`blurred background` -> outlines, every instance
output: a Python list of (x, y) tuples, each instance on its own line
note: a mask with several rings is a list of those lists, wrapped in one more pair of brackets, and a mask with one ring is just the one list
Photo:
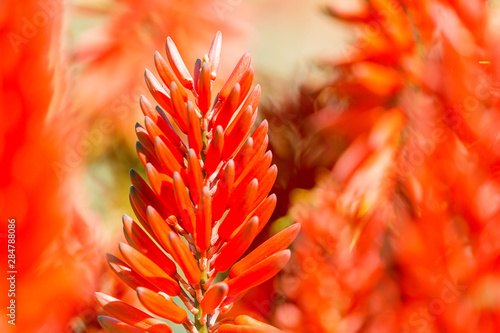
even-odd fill
[[(148, 95), (143, 76), (145, 67), (152, 70), (155, 50), (165, 54), (165, 39), (172, 36), (189, 69), (207, 52), (214, 34), (221, 30), (223, 37), (221, 67), (215, 90), (219, 89), (241, 55), (250, 48), (257, 81), (263, 90), (259, 116), (269, 122), (270, 149), (280, 174), (273, 190), (279, 202), (270, 224), (258, 238), (262, 240), (294, 222), (302, 223), (302, 231), (292, 248), (292, 260), (279, 276), (250, 292), (228, 316), (244, 312), (289, 332), (500, 332), (500, 145), (500, 1), (412, 0), (316, 0), (312, 1), (210, 0), (162, 1), (44, 0), (19, 2), (5, 1), (0, 4), (1, 85), (0, 150), (2, 165), (0, 196), (2, 254), (7, 258), (7, 219), (16, 219), (17, 321), (15, 328), (5, 320), (8, 284), (3, 278), (0, 332), (102, 332), (95, 318), (101, 312), (93, 299), (94, 291), (103, 291), (135, 303), (133, 295), (111, 274), (104, 259), (106, 252), (117, 253), (117, 243), (122, 240), (121, 215), (133, 215), (128, 199), (130, 168), (145, 173), (136, 155), (134, 125), (144, 120), (138, 104), (140, 94)], [(1, 259), (3, 271), (7, 272), (7, 260)]]

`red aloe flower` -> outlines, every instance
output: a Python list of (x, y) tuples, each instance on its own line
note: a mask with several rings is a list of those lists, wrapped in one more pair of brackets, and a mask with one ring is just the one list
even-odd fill
[[(276, 205), (276, 195), (268, 195), (277, 176), (277, 168), (271, 165), (271, 152), (266, 152), (268, 141), (266, 120), (251, 133), (256, 121), (260, 90), (259, 84), (251, 89), (253, 78), (250, 52), (245, 52), (212, 104), (212, 83), (216, 79), (221, 47), (221, 34), (217, 33), (208, 54), (196, 61), (193, 76), (189, 73), (173, 41), (169, 37), (166, 44), (167, 59), (155, 52), (155, 64), (162, 84), (146, 69), (145, 77), (148, 88), (159, 105), (155, 107), (142, 95), (140, 105), (145, 117), (145, 127), (136, 124), (138, 156), (146, 169), (150, 187), (136, 171), (131, 171), (130, 201), (138, 221), (124, 215), (124, 231), (128, 244), (120, 244), (119, 249), (124, 260), (108, 254), (108, 261), (112, 269), (127, 285), (136, 290), (140, 301), (149, 312), (178, 324), (182, 324), (190, 332), (267, 332), (279, 330), (246, 316), (217, 322), (218, 315), (227, 312), (238, 299), (251, 288), (269, 279), (281, 270), (289, 260), (290, 252), (286, 249), (297, 235), (299, 226), (292, 226), (272, 238), (240, 260), (269, 219)], [(101, 326), (112, 332), (171, 332), (169, 324), (106, 294), (97, 293), (97, 301), (111, 317), (100, 317)], [(171, 300), (177, 295), (194, 316), (194, 321), (187, 317), (186, 312)]]

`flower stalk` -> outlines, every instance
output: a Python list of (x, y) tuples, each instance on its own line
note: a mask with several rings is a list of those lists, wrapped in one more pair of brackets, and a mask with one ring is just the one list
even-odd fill
[[(226, 311), (249, 289), (274, 276), (289, 261), (290, 251), (286, 249), (299, 232), (287, 232), (286, 240), (266, 245), (259, 250), (259, 264), (244, 266), (235, 274), (227, 276), (223, 282), (214, 283), (222, 273), (229, 270), (236, 263), (244, 262), (251, 254), (240, 260), (271, 216), (276, 204), (276, 196), (269, 193), (276, 178), (277, 167), (271, 165), (271, 153), (267, 151), (267, 122), (260, 123), (254, 131), (260, 95), (260, 85), (251, 89), (253, 77), (249, 51), (244, 54), (221, 90), (212, 102), (212, 85), (217, 76), (221, 46), (221, 34), (217, 33), (208, 54), (196, 62), (192, 77), (171, 39), (167, 38), (167, 60), (155, 52), (155, 65), (162, 83), (149, 71), (145, 72), (146, 84), (159, 106), (155, 107), (142, 95), (140, 105), (145, 117), (145, 127), (136, 124), (138, 156), (146, 170), (149, 184), (135, 171), (131, 170), (130, 202), (138, 220), (124, 216), (124, 231), (128, 244), (120, 244), (120, 251), (125, 259), (118, 275), (126, 284), (137, 291), (141, 302), (148, 311), (176, 323), (183, 324), (188, 332), (214, 333), (226, 326), (226, 332), (233, 332), (233, 326), (250, 326), (237, 328), (252, 333), (255, 323), (232, 321), (229, 326), (217, 323), (218, 314)], [(154, 332), (171, 332), (171, 327), (135, 307), (123, 305), (118, 312), (111, 304), (115, 301), (99, 294), (98, 299), (105, 310), (119, 322), (104, 317), (99, 320), (106, 329), (115, 332), (130, 332), (133, 327)], [(184, 311), (171, 302), (170, 297), (179, 297), (194, 318), (190, 320)], [(161, 294), (169, 298), (157, 298)], [(165, 303), (171, 310), (165, 311)]]

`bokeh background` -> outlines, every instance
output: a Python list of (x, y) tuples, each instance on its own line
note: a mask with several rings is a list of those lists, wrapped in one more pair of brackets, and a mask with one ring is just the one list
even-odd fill
[(166, 36), (173, 37), (188, 67), (205, 54), (217, 30), (224, 35), (219, 78), (226, 78), (243, 52), (251, 49), (257, 82), (262, 85), (261, 117), (269, 122), (270, 146), (280, 173), (273, 192), (278, 195), (278, 205), (269, 228), (258, 238), (263, 239), (294, 222), (302, 223), (302, 231), (292, 248), (292, 260), (279, 276), (252, 291), (228, 314), (246, 313), (290, 332), (500, 332), (500, 103), (500, 1), (322, 0), (212, 0), (160, 1), (50, 0), (17, 2), (5, 0), (0, 5), (1, 86), (0, 147), (2, 174), (0, 186), (2, 272), (7, 272), (7, 219), (16, 219), (17, 326), (8, 325), (6, 315), (8, 283), (1, 278), (0, 332), (102, 332), (95, 318), (100, 311), (92, 297), (95, 291), (105, 291), (134, 302), (130, 292), (111, 275), (104, 260), (106, 252), (116, 253), (121, 238), (121, 214), (133, 214), (128, 201), (130, 167), (143, 172), (135, 152), (134, 124), (143, 120), (138, 104), (140, 94), (147, 94), (142, 72), (153, 67), (153, 54), (157, 50), (164, 54)]

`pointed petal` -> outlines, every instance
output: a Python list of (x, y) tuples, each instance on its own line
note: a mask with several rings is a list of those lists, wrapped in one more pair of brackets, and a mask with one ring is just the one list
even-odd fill
[(274, 254), (260, 262), (259, 263), (235, 278), (231, 279), (227, 282), (229, 289), (228, 296), (235, 296), (266, 281), (280, 271), (288, 262), (290, 258), (290, 250), (284, 250)]
[(175, 232), (169, 232), (167, 237), (172, 253), (171, 253), (175, 260), (179, 265), (184, 273), (188, 282), (193, 285), (197, 285), (201, 279), (201, 273), (197, 262), (195, 258), (187, 246), (180, 238)]
[(218, 282), (210, 287), (205, 294), (200, 304), (202, 309), (203, 313), (208, 314), (213, 313), (222, 302), (226, 296), (228, 291), (228, 285), (224, 282)]
[(213, 139), (211, 140), (206, 152), (206, 158), (204, 168), (208, 174), (206, 175), (210, 175), (215, 171), (218, 166), (221, 159), (222, 152), (224, 143), (224, 139), (223, 128), (220, 126), (216, 126), (215, 133)]
[(202, 62), (201, 59), (197, 59), (195, 63), (193, 74), (193, 78), (194, 82), (193, 83), (196, 93), (199, 93), (199, 83), (201, 71), (201, 66)]
[(272, 165), (267, 171), (265, 175), (259, 183), (259, 186), (256, 199), (256, 202), (260, 202), (266, 197), (267, 197), (274, 184), (277, 177), (277, 169), (276, 165)]
[(203, 115), (207, 113), (210, 107), (211, 101), (211, 79), (210, 68), (208, 63), (202, 63), (201, 69), (198, 86), (198, 94), (199, 94), (197, 103), (199, 108)]
[(157, 197), (161, 202), (172, 214), (177, 216), (179, 214), (177, 206), (175, 203), (175, 199), (173, 191), (173, 181), (171, 177), (164, 173), (159, 172), (150, 162), (146, 166), (147, 175), (150, 183)]
[(155, 148), (156, 154), (163, 168), (169, 176), (172, 176), (174, 172), (181, 172), (181, 164), (177, 160), (172, 153), (165, 144), (160, 138), (156, 138), (155, 143)]
[(259, 219), (259, 233), (260, 233), (267, 223), (271, 217), (273, 213), (277, 203), (277, 199), (275, 194), (272, 194), (260, 203), (258, 207), (252, 212), (251, 216), (257, 216)]
[(227, 208), (229, 194), (233, 186), (234, 178), (235, 166), (233, 160), (229, 160), (224, 170), (222, 178), (217, 184), (217, 188), (213, 198), (212, 205), (212, 217), (214, 221), (218, 221), (223, 215)]
[(267, 240), (231, 267), (229, 276), (232, 278), (241, 274), (248, 270), (259, 262), (274, 254), (287, 248), (299, 234), (301, 224), (297, 223), (286, 228)]
[(167, 37), (166, 47), (167, 55), (170, 64), (174, 72), (181, 83), (185, 88), (191, 90), (193, 87), (193, 80), (181, 57), (177, 48), (171, 38)]
[(225, 138), (225, 144), (222, 155), (223, 159), (231, 158), (240, 148), (250, 133), (257, 116), (257, 112), (254, 112), (250, 106), (241, 111), (238, 115), (234, 120), (234, 127), (232, 122), (224, 134)]
[(229, 212), (224, 219), (220, 225), (218, 229), (218, 234), (220, 238), (226, 240), (230, 238), (233, 233), (244, 221), (244, 217), (248, 215), (255, 207), (255, 199), (257, 194), (258, 188), (258, 182), (256, 179), (252, 180), (247, 188), (245, 193), (232, 193), (239, 198), (239, 202), (236, 203), (231, 207)]
[(223, 87), (219, 93), (219, 101), (225, 101), (228, 96), (236, 83), (238, 83), (250, 65), (251, 59), (251, 54), (248, 50), (240, 59), (236, 66)]
[(193, 104), (189, 101), (187, 104), (188, 135), (189, 148), (193, 149), (198, 156), (203, 148), (202, 135), (200, 124), (200, 119), (198, 116)]
[(127, 285), (134, 290), (141, 286), (146, 287), (159, 293), (160, 289), (152, 284), (137, 273), (127, 264), (115, 256), (111, 254), (107, 253), (106, 258), (111, 270)]
[[(155, 66), (160, 77), (167, 87), (170, 87), (171, 83), (174, 82), (180, 87), (182, 85), (178, 79), (168, 63), (165, 60), (158, 51), (155, 51), (154, 58)], [(188, 101), (188, 96), (185, 89), (180, 89), (181, 94), (184, 101)]]
[(146, 199), (144, 203), (145, 207), (149, 204), (156, 208), (162, 215), (166, 216), (170, 215), (153, 191), (142, 177), (132, 168), (129, 173), (132, 185), (137, 189), (139, 193), (143, 195), (145, 199)]
[(242, 227), (236, 234), (227, 244), (221, 251), (219, 255), (216, 259), (214, 263), (214, 269), (218, 272), (224, 272), (229, 269), (231, 265), (235, 262), (245, 253), (252, 243), (257, 235), (258, 227), (258, 217), (254, 217), (245, 223)]
[(216, 112), (216, 117), (214, 123), (214, 127), (221, 126), (225, 130), (228, 126), (236, 111), (238, 110), (241, 93), (241, 87), (238, 82), (233, 88), (229, 97), (224, 103)]
[(188, 153), (188, 159), (187, 157), (188, 167), (188, 179), (189, 187), (192, 199), (195, 204), (198, 204), (200, 196), (203, 185), (203, 176), (201, 167), (197, 155), (193, 149), (190, 149)]
[(156, 138), (160, 138), (167, 148), (172, 154), (179, 163), (183, 163), (184, 155), (166, 136), (155, 123), (153, 120), (148, 117), (145, 117), (145, 122), (146, 128), (152, 140), (156, 140)]
[(166, 273), (172, 277), (174, 277), (177, 272), (176, 264), (166, 256), (161, 250), (144, 231), (140, 228), (138, 224), (133, 221), (129, 216), (123, 214), (124, 231), (129, 237), (132, 242), (131, 245), (150, 259), (156, 264), (163, 269)]
[(148, 310), (154, 314), (171, 321), (177, 324), (181, 324), (187, 320), (187, 314), (185, 310), (176, 305), (172, 299), (167, 295), (161, 295), (153, 291), (146, 288), (139, 287), (137, 290), (137, 294), (140, 301), (143, 306)]
[(177, 171), (173, 175), (173, 185), (175, 197), (175, 201), (177, 205), (184, 229), (189, 233), (193, 233), (194, 231), (195, 215), (193, 205), (186, 187), (182, 178)]
[(215, 36), (213, 40), (208, 54), (210, 66), (210, 76), (211, 80), (215, 80), (217, 76), (220, 59), (221, 48), (222, 40), (222, 35), (220, 31), (218, 31)]
[(269, 151), (262, 156), (259, 151), (259, 155), (254, 156), (242, 172), (239, 177), (235, 182), (235, 187), (234, 192), (238, 193), (248, 186), (248, 185), (253, 178), (257, 179), (260, 183), (263, 179), (271, 165), (272, 159), (272, 155), (271, 151)]
[(131, 266), (134, 271), (169, 295), (176, 296), (180, 293), (180, 288), (178, 282), (174, 280), (164, 271), (148, 258), (144, 255), (129, 245), (124, 243), (120, 243), (119, 246), (120, 251), (127, 263)]
[(95, 297), (98, 304), (108, 313), (113, 317), (123, 322), (140, 329), (158, 333), (165, 332), (172, 332), (170, 326), (161, 320), (154, 318), (142, 311), (120, 300), (105, 294), (96, 291)]
[(241, 89), (239, 101), (238, 100), (238, 105), (242, 103), (245, 99), (252, 86), (254, 75), (254, 71), (252, 66), (250, 66), (246, 71), (245, 73), (239, 82)]
[(114, 318), (107, 316), (98, 316), (98, 321), (101, 326), (107, 331), (113, 333), (142, 333), (145, 331), (144, 330), (131, 326)]
[(211, 244), (212, 232), (212, 227), (211, 198), (210, 193), (208, 187), (204, 187), (201, 196), (197, 211), (196, 229), (195, 238), (196, 244), (200, 252), (206, 251)]
[(186, 104), (184, 101), (180, 92), (180, 89), (175, 82), (172, 82), (170, 88), (171, 104), (172, 114), (180, 129), (185, 133), (187, 133), (188, 126), (187, 125), (187, 121)]
[(164, 89), (160, 83), (152, 73), (147, 69), (145, 71), (145, 80), (148, 88), (151, 94), (158, 104), (163, 108), (169, 113), (171, 114), (171, 104), (169, 92)]

